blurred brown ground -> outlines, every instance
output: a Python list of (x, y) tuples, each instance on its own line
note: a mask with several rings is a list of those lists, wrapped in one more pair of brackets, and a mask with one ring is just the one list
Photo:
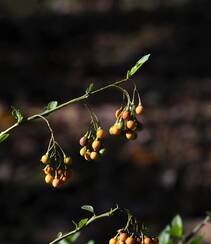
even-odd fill
[[(206, 210), (210, 210), (211, 170), (211, 102), (210, 35), (211, 1), (195, 1), (182, 0), (160, 1), (137, 1), (133, 0), (105, 1), (75, 1), (61, 0), (47, 1), (1, 0), (0, 5), (0, 78), (1, 82), (0, 97), (0, 129), (3, 130), (12, 124), (13, 120), (9, 114), (11, 105), (18, 107), (27, 115), (41, 111), (50, 100), (57, 100), (61, 103), (71, 98), (82, 94), (90, 82), (94, 82), (97, 88), (111, 81), (118, 80), (125, 76), (128, 69), (144, 54), (152, 53), (150, 60), (134, 78), (141, 93), (145, 111), (143, 118), (144, 130), (135, 142), (126, 143), (120, 139), (108, 137), (107, 142), (108, 153), (102, 161), (95, 163), (84, 162), (78, 155), (79, 148), (78, 139), (85, 130), (89, 122), (88, 114), (81, 103), (64, 109), (50, 116), (57, 138), (67, 152), (71, 153), (74, 158), (74, 179), (64, 188), (57, 190), (52, 189), (43, 182), (42, 166), (39, 161), (40, 157), (46, 149), (49, 137), (46, 126), (41, 122), (35, 122), (21, 127), (14, 131), (6, 143), (1, 144), (0, 155), (0, 191), (1, 195), (0, 242), (4, 244), (31, 243), (47, 243), (60, 231), (66, 231), (70, 228), (72, 219), (78, 219), (85, 214), (79, 207), (84, 204), (93, 204), (99, 212), (118, 204), (129, 209), (151, 229), (152, 233), (156, 235), (175, 214), (179, 213), (188, 221), (203, 218)], [(121, 102), (121, 95), (114, 90), (109, 90), (90, 98), (90, 102), (106, 129), (114, 122), (114, 112)], [(88, 239), (95, 239), (97, 244), (106, 242), (121, 225), (121, 218), (114, 219), (114, 225), (108, 220), (88, 228), (79, 241), (84, 244)], [(207, 237), (207, 241), (211, 244), (211, 237)], [(128, 89), (133, 88), (127, 84)]]

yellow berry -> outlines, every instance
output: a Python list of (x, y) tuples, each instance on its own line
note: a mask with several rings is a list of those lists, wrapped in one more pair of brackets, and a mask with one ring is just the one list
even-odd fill
[(53, 179), (52, 175), (48, 174), (45, 176), (45, 181), (47, 184), (52, 183)]
[(64, 160), (64, 164), (71, 164), (72, 162), (72, 158), (70, 157), (66, 157), (65, 155)]
[(80, 149), (80, 155), (83, 156), (84, 156), (87, 150), (87, 149), (84, 145), (84, 147)]
[(126, 134), (126, 138), (129, 140), (135, 140), (137, 137), (137, 133), (133, 131), (127, 131)]
[(90, 154), (90, 158), (93, 160), (98, 160), (99, 158), (99, 154), (98, 153), (94, 151), (95, 152), (91, 152)]
[(118, 244), (118, 243), (117, 239), (113, 238), (111, 238), (109, 242), (109, 244)]
[(84, 158), (88, 161), (90, 161), (91, 160), (90, 156), (90, 152), (88, 151), (86, 151), (85, 155), (84, 153)]
[(121, 129), (120, 129), (115, 125), (114, 124), (112, 131), (113, 135), (121, 135)]
[(94, 151), (99, 151), (99, 150), (101, 146), (101, 142), (98, 140), (94, 140), (92, 144), (92, 147)]
[(48, 155), (49, 154), (46, 154), (42, 156), (40, 161), (45, 164), (48, 163), (48, 158), (49, 160)]

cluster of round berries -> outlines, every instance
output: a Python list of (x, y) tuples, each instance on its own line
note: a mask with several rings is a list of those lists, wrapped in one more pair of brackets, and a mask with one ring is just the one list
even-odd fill
[(106, 134), (103, 128), (101, 127), (99, 127), (95, 130), (94, 128), (89, 131), (81, 138), (79, 142), (82, 147), (80, 150), (80, 155), (86, 159), (88, 161), (101, 159), (100, 158), (105, 154), (106, 150), (103, 146), (102, 141), (103, 138), (105, 138)]
[(52, 184), (53, 187), (58, 187), (62, 185), (68, 181), (68, 180), (72, 175), (72, 171), (69, 167), (69, 166), (72, 162), (72, 158), (67, 156), (61, 151), (61, 147), (59, 151), (58, 149), (58, 145), (54, 144), (53, 149), (53, 150), (48, 152), (44, 155), (41, 158), (41, 162), (46, 165), (44, 169), (43, 170), (45, 174), (45, 182), (48, 184)]
[(129, 233), (125, 231), (121, 230), (120, 230), (116, 236), (110, 239), (109, 244), (158, 244), (159, 242), (158, 238), (151, 238), (143, 235), (139, 236), (132, 234)]
[(116, 122), (110, 127), (109, 132), (112, 135), (118, 135), (116, 136), (122, 135), (126, 137), (126, 139), (131, 140), (135, 140), (137, 137), (137, 131), (138, 131), (142, 130), (143, 126), (142, 123), (139, 122), (136, 117), (137, 115), (141, 115), (143, 112), (143, 107), (140, 103), (139, 105), (135, 107), (136, 106), (132, 103), (124, 107), (122, 107), (116, 111), (115, 115), (116, 119)]

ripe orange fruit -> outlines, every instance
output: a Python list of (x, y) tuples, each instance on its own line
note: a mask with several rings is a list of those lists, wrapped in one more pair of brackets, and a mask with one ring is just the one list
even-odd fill
[(124, 232), (121, 232), (119, 235), (119, 240), (123, 242), (125, 242), (128, 237), (128, 234)]
[(53, 176), (49, 174), (48, 173), (45, 177), (45, 181), (47, 184), (52, 183), (53, 179)]
[(99, 151), (99, 150), (101, 146), (101, 142), (98, 140), (94, 140), (92, 144), (92, 147), (94, 151)]
[(88, 139), (84, 136), (81, 138), (80, 139), (79, 144), (82, 146), (86, 146), (88, 143)]
[(122, 116), (122, 117), (124, 120), (128, 120), (130, 117), (130, 112), (128, 111), (123, 111)]
[(48, 163), (48, 158), (49, 160), (48, 155), (49, 154), (46, 154), (42, 156), (40, 161), (45, 164)]
[(149, 237), (145, 237), (144, 240), (144, 244), (152, 244), (152, 241)]
[(136, 244), (142, 244), (142, 242), (141, 238), (137, 237), (139, 238), (136, 238)]
[(63, 172), (63, 170), (61, 169), (57, 169), (59, 170), (56, 170), (58, 176), (61, 176)]
[(135, 244), (135, 238), (134, 238), (131, 236), (127, 238), (125, 242), (127, 244)]
[(118, 243), (117, 239), (113, 238), (111, 238), (109, 242), (109, 244), (118, 244)]
[(85, 155), (87, 149), (85, 145), (84, 147), (80, 149), (80, 155), (83, 156)]
[(103, 139), (106, 135), (105, 131), (103, 130), (105, 129), (99, 128), (98, 129), (96, 132), (96, 137), (100, 139)]
[(132, 130), (136, 129), (137, 124), (136, 121), (130, 120), (128, 120), (126, 126), (127, 124), (127, 128)]
[(138, 105), (135, 110), (137, 115), (141, 115), (143, 113), (144, 109), (142, 105)]
[(137, 137), (137, 133), (133, 131), (127, 131), (126, 134), (126, 138), (129, 140), (135, 140)]
[(120, 129), (115, 125), (114, 124), (112, 131), (114, 136), (115, 135), (121, 135), (121, 129)]
[(66, 157), (65, 155), (64, 160), (64, 164), (71, 164), (72, 162), (72, 158), (70, 157)]
[(96, 152), (94, 151), (90, 153), (90, 158), (93, 160), (98, 160), (99, 158), (99, 154)]
[(45, 174), (50, 174), (53, 170), (53, 168), (48, 165), (43, 169), (43, 170)]
[(52, 182), (52, 186), (55, 188), (60, 186), (61, 184), (61, 180), (57, 178), (54, 178)]

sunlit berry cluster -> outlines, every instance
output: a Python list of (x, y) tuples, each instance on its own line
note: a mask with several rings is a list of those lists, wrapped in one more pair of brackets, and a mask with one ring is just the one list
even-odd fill
[(129, 233), (129, 232), (124, 230), (120, 230), (115, 237), (111, 238), (109, 242), (109, 244), (158, 244), (159, 242), (158, 238), (157, 237), (151, 238), (153, 237), (148, 237), (142, 234), (143, 235), (138, 235), (133, 233)]
[(72, 171), (69, 166), (72, 162), (72, 158), (68, 156), (68, 157), (65, 155), (61, 148), (58, 144), (53, 144), (52, 148), (46, 154), (41, 157), (41, 162), (46, 165), (43, 170), (45, 174), (45, 182), (48, 184), (52, 184), (52, 186), (56, 188), (64, 184), (65, 183), (70, 179), (72, 175)]
[(128, 105), (117, 110), (115, 114), (116, 120), (114, 124), (110, 127), (109, 132), (111, 135), (122, 136), (129, 140), (135, 140), (137, 137), (137, 132), (141, 130), (142, 130), (143, 126), (141, 122), (138, 121), (137, 116), (137, 115), (141, 115), (143, 112), (143, 107), (140, 103), (138, 106), (136, 106), (132, 103)]
[(103, 146), (102, 140), (105, 136), (106, 135), (104, 129), (101, 127), (96, 128), (98, 129), (93, 128), (88, 131), (87, 132), (80, 140), (79, 142), (82, 147), (80, 150), (80, 155), (85, 158), (85, 160), (89, 161), (94, 160), (98, 160), (105, 154), (106, 150)]

